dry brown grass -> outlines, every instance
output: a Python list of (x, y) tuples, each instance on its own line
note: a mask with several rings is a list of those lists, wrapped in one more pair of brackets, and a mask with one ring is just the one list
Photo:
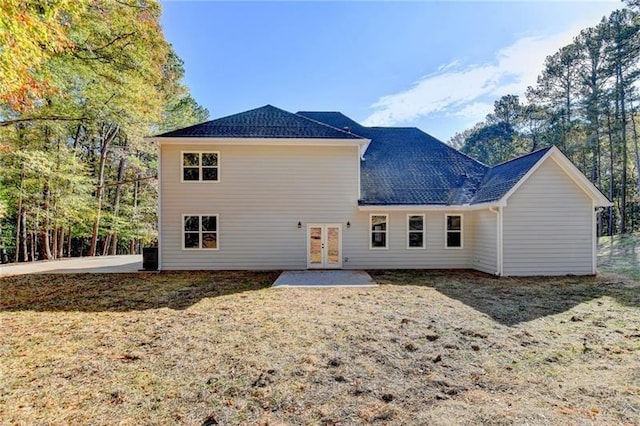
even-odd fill
[(0, 369), (0, 424), (361, 424), (640, 424), (640, 283), (612, 278), (495, 279), (478, 273), (433, 271), (383, 272), (372, 273), (383, 286), (367, 289), (265, 289), (275, 277), (275, 273), (171, 273), (132, 275), (48, 275), (0, 279)]

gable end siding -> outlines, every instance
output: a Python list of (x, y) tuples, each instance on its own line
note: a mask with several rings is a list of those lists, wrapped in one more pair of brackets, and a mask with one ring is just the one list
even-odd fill
[(507, 201), (507, 205), (504, 209), (503, 231), (504, 235), (504, 275), (511, 276), (576, 274), (585, 275), (592, 273), (592, 256), (593, 208), (592, 201), (580, 188), (558, 165), (552, 158), (548, 158)]

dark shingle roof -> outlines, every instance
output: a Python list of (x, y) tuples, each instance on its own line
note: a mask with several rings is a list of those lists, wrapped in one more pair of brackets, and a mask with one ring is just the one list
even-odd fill
[(476, 204), (496, 201), (502, 198), (551, 148), (551, 146), (497, 165), (493, 167), (488, 171), (471, 201), (471, 204)]
[(360, 137), (315, 120), (285, 111), (270, 105), (267, 105), (259, 108), (210, 121), (185, 128), (176, 130), (162, 134), (155, 137), (183, 137), (190, 138), (194, 137), (229, 138), (301, 138), (324, 139), (361, 139)]
[(372, 140), (361, 163), (361, 205), (392, 205), (396, 204), (411, 205), (456, 205), (468, 203), (488, 169), (483, 165), (416, 128), (372, 127), (365, 127), (339, 113), (333, 112), (300, 112), (297, 113), (337, 127), (349, 127), (352, 132)]

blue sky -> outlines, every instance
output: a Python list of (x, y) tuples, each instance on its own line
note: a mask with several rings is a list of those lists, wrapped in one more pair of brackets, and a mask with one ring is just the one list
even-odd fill
[(523, 94), (527, 86), (534, 84), (545, 57), (570, 42), (580, 29), (597, 24), (602, 17), (624, 4), (615, 1), (523, 2), (519, 1), (393, 2), (322, 2), (300, 1), (274, 2), (175, 1), (163, 1), (162, 25), (166, 36), (185, 63), (186, 82), (196, 100), (209, 109), (212, 119), (269, 104), (294, 112), (301, 110), (337, 110), (364, 124), (373, 125), (416, 126), (443, 140), (483, 119), (497, 98), (506, 94)]

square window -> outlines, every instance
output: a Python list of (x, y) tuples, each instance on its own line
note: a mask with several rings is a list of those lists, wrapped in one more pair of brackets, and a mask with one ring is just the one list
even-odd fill
[(183, 215), (183, 249), (209, 249), (218, 250), (218, 215)]
[(215, 182), (219, 181), (219, 152), (182, 152), (182, 182)]

